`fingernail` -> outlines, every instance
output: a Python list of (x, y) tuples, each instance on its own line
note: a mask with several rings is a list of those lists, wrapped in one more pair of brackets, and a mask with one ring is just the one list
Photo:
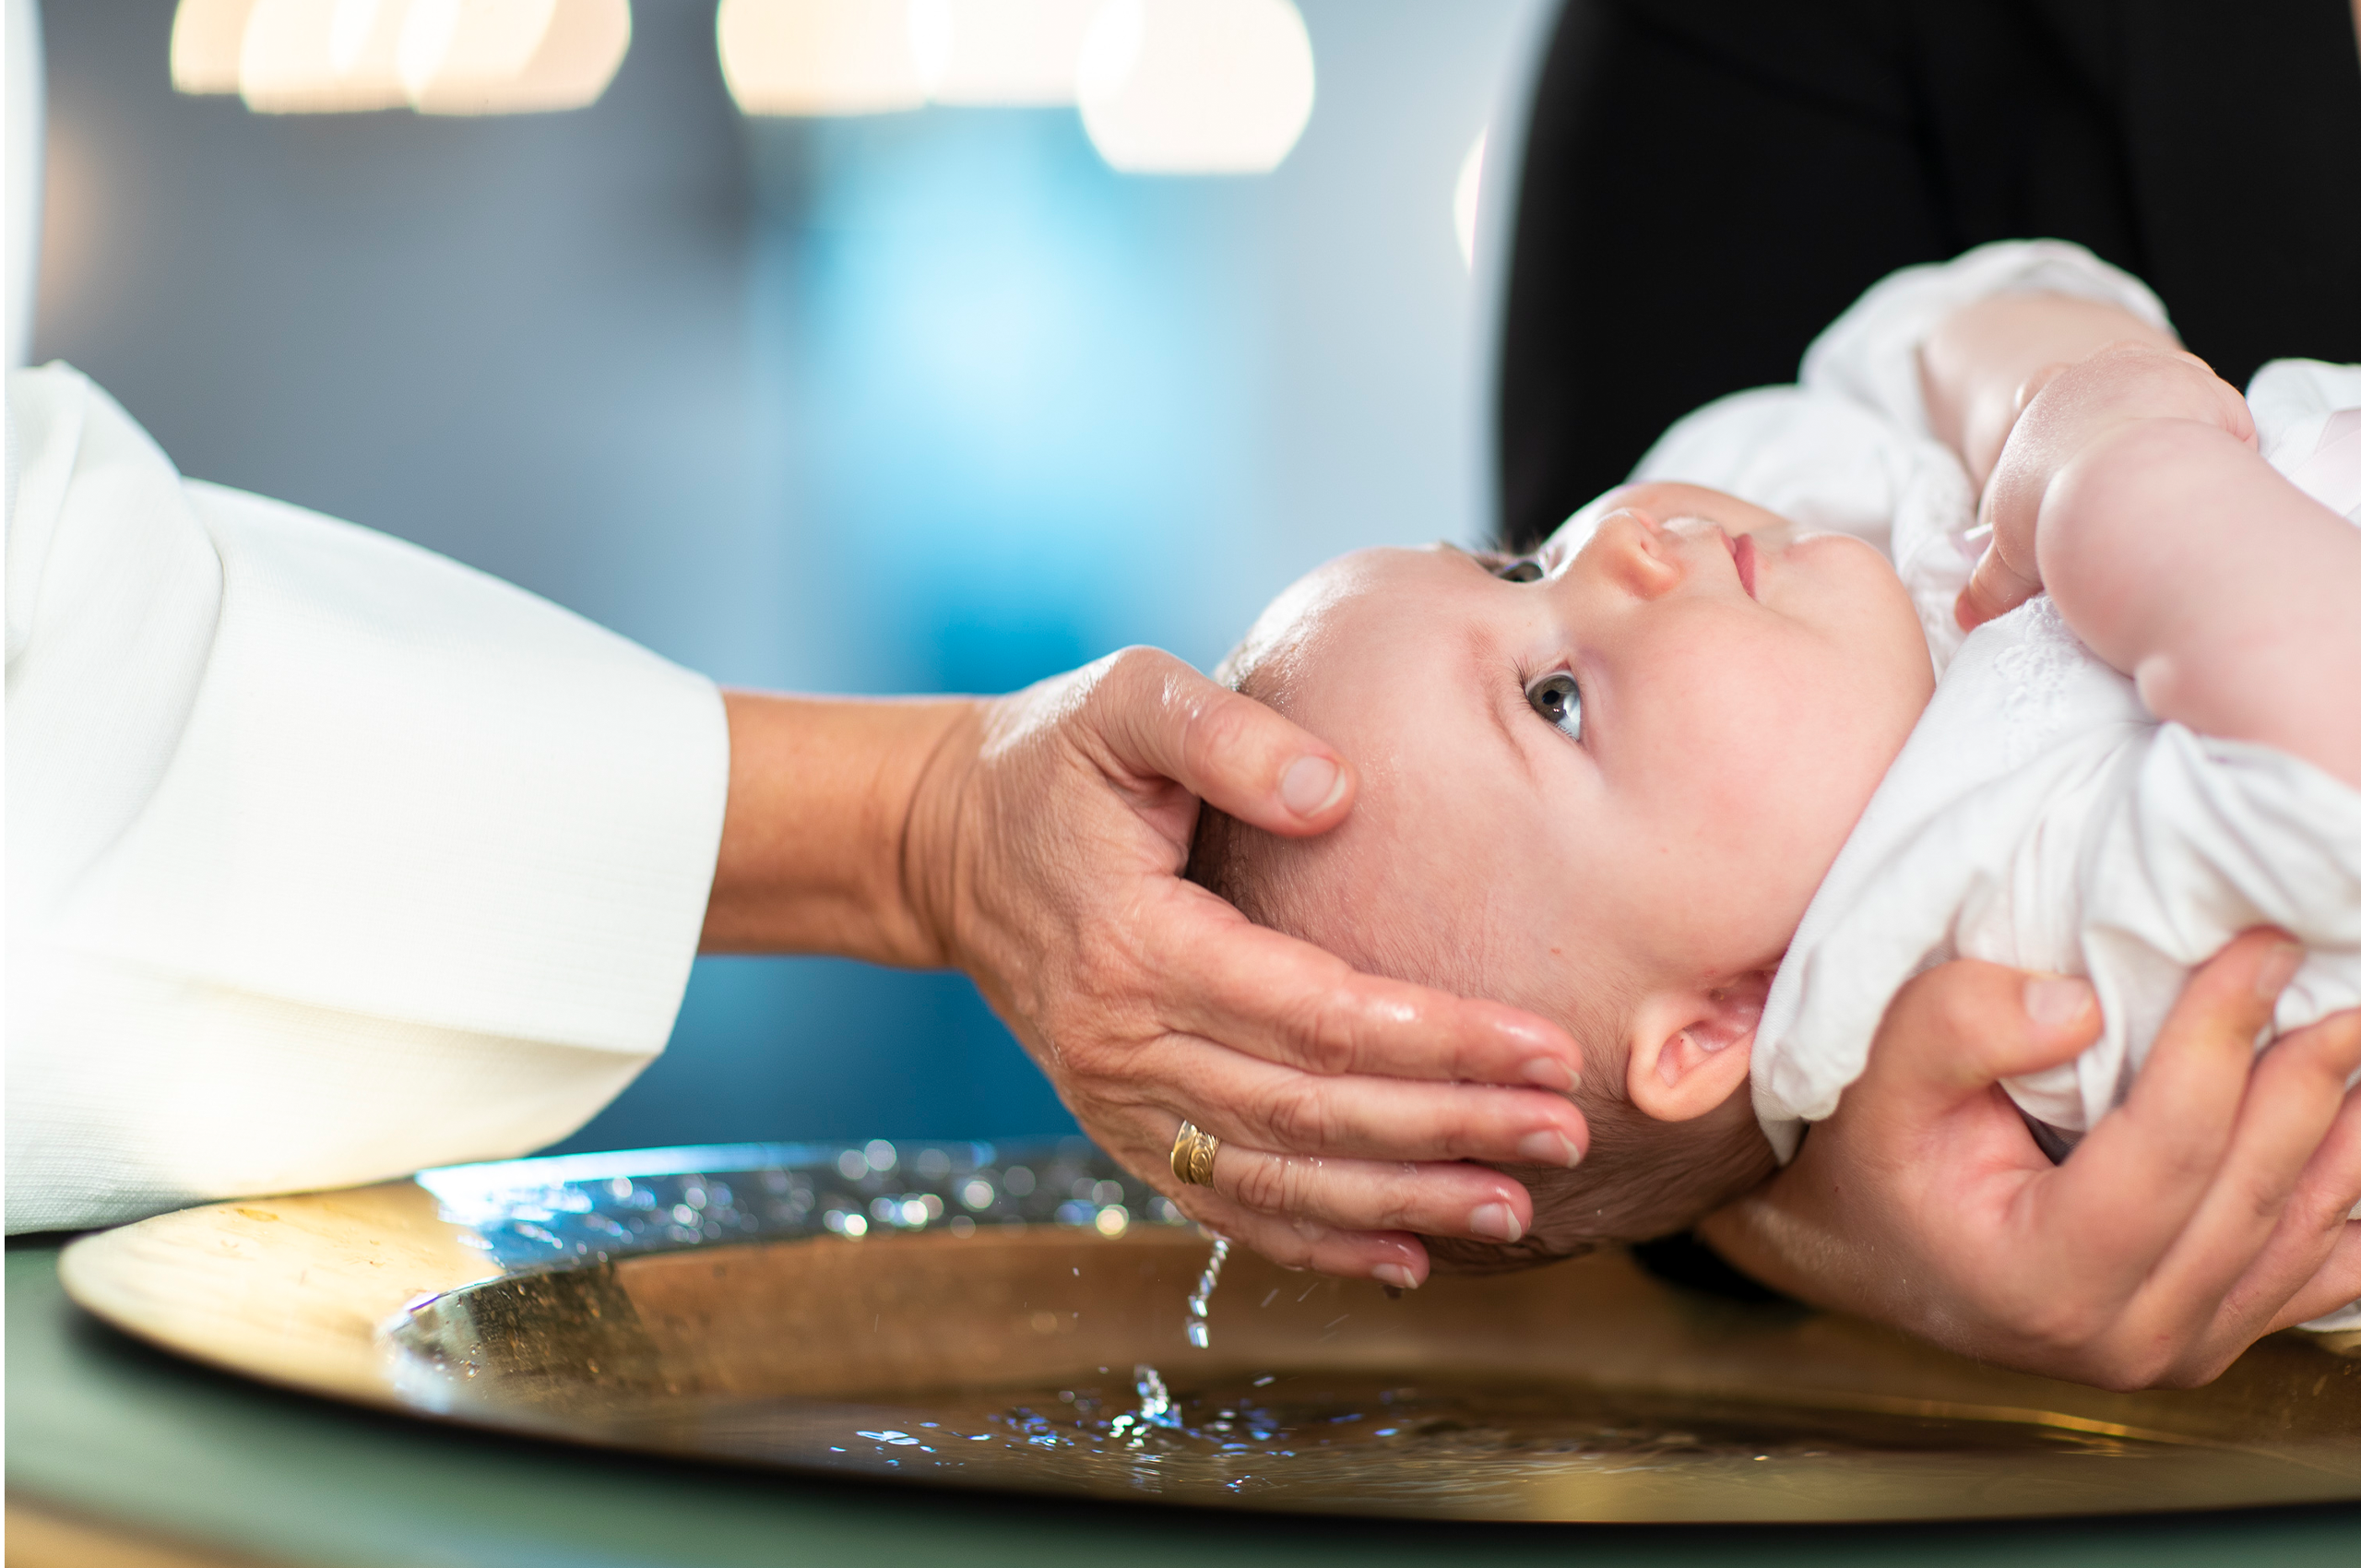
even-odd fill
[(1418, 1289), (1418, 1281), (1406, 1265), (1394, 1263), (1377, 1265), (1372, 1271), (1373, 1277), (1387, 1286), (1399, 1290), (1408, 1290)]
[(1570, 1139), (1557, 1131), (1549, 1130), (1529, 1134), (1516, 1146), (1519, 1158), (1529, 1162), (1571, 1168), (1578, 1163), (1581, 1155)]
[(1513, 1211), (1507, 1204), (1495, 1202), (1480, 1206), (1472, 1211), (1469, 1219), (1469, 1230), (1479, 1238), (1504, 1242), (1513, 1242), (1521, 1240), (1524, 1230)]
[(2029, 979), (2024, 985), (2023, 1004), (2028, 1016), (2043, 1028), (2062, 1028), (2081, 1019), (2094, 1002), (2094, 994), (2087, 981), (2071, 976), (2044, 976)]
[(1527, 1060), (1522, 1066), (1523, 1076), (1527, 1083), (1559, 1092), (1571, 1092), (1579, 1083), (1579, 1076), (1563, 1063), (1555, 1058), (1540, 1057)]
[(1298, 815), (1311, 817), (1333, 802), (1343, 788), (1343, 772), (1335, 762), (1322, 756), (1305, 755), (1289, 766), (1282, 777), (1280, 791), (1284, 803)]
[(2301, 944), (2286, 941), (2273, 947), (2258, 973), (2255, 987), (2257, 996), (2265, 1001), (2274, 1001), (2304, 961), (2307, 952)]

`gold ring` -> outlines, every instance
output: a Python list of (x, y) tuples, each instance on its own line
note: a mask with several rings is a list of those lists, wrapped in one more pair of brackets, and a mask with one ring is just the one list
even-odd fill
[(1184, 1183), (1210, 1187), (1213, 1167), (1221, 1141), (1197, 1128), (1192, 1123), (1181, 1121), (1170, 1152), (1170, 1167), (1175, 1177)]

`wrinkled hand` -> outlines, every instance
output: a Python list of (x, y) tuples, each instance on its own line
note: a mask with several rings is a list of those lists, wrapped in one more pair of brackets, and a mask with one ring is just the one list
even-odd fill
[[(1412, 1232), (1513, 1241), (1531, 1226), (1530, 1198), (1515, 1181), (1468, 1159), (1572, 1164), (1588, 1142), (1581, 1113), (1564, 1095), (1579, 1073), (1579, 1047), (1558, 1027), (1510, 1008), (1359, 974), (1326, 952), (1253, 924), (1207, 891), (1182, 881), (1200, 798), (1264, 829), (1299, 837), (1330, 829), (1350, 811), (1354, 781), (1339, 754), (1265, 707), (1217, 686), (1169, 655), (1135, 648), (979, 708), (944, 741), (918, 791), (904, 856), (906, 896), (1023, 1041), (1094, 1140), (1193, 1218), (1283, 1264), (1414, 1286), (1426, 1277), (1428, 1257)], [(1209, 1189), (1173, 1179), (1169, 1152), (1183, 1118), (1224, 1140)]]
[(2207, 1383), (2262, 1334), (2323, 1314), (2361, 1295), (2361, 1226), (2344, 1218), (2361, 1192), (2361, 1096), (2347, 1097), (2344, 1081), (2361, 1061), (2361, 1012), (2344, 1013), (2282, 1039), (2258, 1057), (2250, 1045), (2296, 966), (2284, 937), (2263, 931), (2242, 936), (2191, 979), (2124, 1105), (2099, 1123), (2062, 1166), (2040, 1154), (1997, 1081), (2068, 1060), (2097, 1036), (2099, 1020), (2086, 986), (1963, 959), (1915, 980), (1891, 1005), (1863, 1075), (1777, 1179), (1708, 1219), (1706, 1237), (1736, 1265), (1798, 1297), (1880, 1319), (1963, 1353), (2019, 1369), (2121, 1389)]
[(2255, 437), (2251, 416), (2242, 397), (2195, 356), (2147, 343), (2118, 343), (2071, 364), (2051, 364), (2029, 378), (2017, 394), (2021, 410), (1983, 491), (1980, 517), (1992, 537), (1958, 600), (1954, 615), (1963, 629), (1971, 629), (2017, 607), (2042, 590), (2040, 525), (2043, 500), (2059, 471), (2106, 436), (2139, 420), (2178, 419), (2213, 425), (2251, 444)]

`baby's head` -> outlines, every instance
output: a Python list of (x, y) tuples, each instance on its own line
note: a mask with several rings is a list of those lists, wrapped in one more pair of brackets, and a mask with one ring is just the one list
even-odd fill
[(1358, 803), (1342, 826), (1316, 839), (1287, 840), (1206, 811), (1189, 873), (1259, 921), (1309, 939), (1371, 971), (1513, 1004), (1562, 1022), (1583, 1045), (1591, 1151), (1574, 1171), (1516, 1170), (1536, 1194), (1535, 1232), (1512, 1249), (1448, 1243), (1438, 1259), (1469, 1267), (1548, 1256), (1675, 1231), (1765, 1175), (1773, 1164), (1745, 1093), (1753, 1028), (1771, 979), (1815, 889), (1933, 690), (1926, 644), (1903, 586), (1875, 549), (1845, 535), (1797, 536), (1776, 516), (1714, 491), (1654, 483), (1618, 491), (1585, 542), (1562, 530), (1536, 557), (1505, 563), (1445, 547), (1358, 552), (1322, 566), (1274, 601), (1225, 668), (1229, 681), (1341, 749), (1359, 773)]

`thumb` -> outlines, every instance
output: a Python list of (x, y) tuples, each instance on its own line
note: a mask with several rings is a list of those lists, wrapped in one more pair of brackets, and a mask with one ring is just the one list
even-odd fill
[(1952, 1103), (1986, 1090), (2002, 1079), (2041, 1070), (2070, 1059), (2098, 1038), (2102, 1016), (2088, 982), (2073, 977), (2031, 973), (1975, 960), (1955, 960), (1919, 976), (1903, 989), (1889, 1006), (1870, 1054), (1870, 1069), (1921, 1095)]
[(1348, 813), (1356, 782), (1341, 753), (1264, 705), (1210, 681), (1181, 660), (1155, 649), (1134, 648), (1111, 656), (1080, 718), (1098, 733), (1115, 765), (1126, 771), (1169, 779), (1224, 813), (1276, 834), (1304, 836), (1327, 831)]
[(1963, 631), (1969, 631), (2018, 607), (2041, 591), (2042, 584), (2037, 576), (2028, 576), (2017, 570), (2002, 554), (1997, 535), (1975, 567), (1955, 605), (1954, 617)]

